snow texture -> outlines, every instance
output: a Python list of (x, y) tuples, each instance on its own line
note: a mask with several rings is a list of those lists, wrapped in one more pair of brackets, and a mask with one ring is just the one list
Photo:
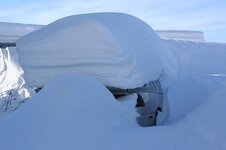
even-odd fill
[[(173, 52), (179, 64), (178, 78), (174, 80), (167, 80), (168, 88), (164, 88), (164, 112), (160, 113), (160, 117), (167, 117), (162, 126), (150, 127), (145, 128), (137, 126), (135, 119), (138, 115), (134, 108), (136, 101), (136, 95), (131, 95), (121, 98), (120, 102), (116, 100), (101, 82), (92, 77), (73, 73), (64, 74), (51, 79), (42, 90), (29, 101), (22, 105), (14, 113), (9, 113), (1, 114), (0, 133), (0, 143), (1, 149), (8, 150), (51, 150), (74, 149), (121, 150), (148, 150), (152, 149), (163, 150), (198, 150), (202, 149), (209, 150), (226, 150), (226, 121), (225, 117), (226, 113), (226, 64), (226, 43), (220, 43), (201, 42), (174, 40), (164, 40), (162, 43), (168, 48), (166, 52)], [(9, 58), (1, 55), (1, 64)], [(169, 58), (171, 54), (163, 56)], [(147, 70), (147, 66), (141, 69)], [(170, 73), (170, 69), (164, 72)], [(5, 68), (2, 64), (1, 68)], [(147, 56), (151, 59), (153, 57)], [(0, 69), (4, 71), (7, 69)]]
[(226, 96), (226, 88), (212, 92), (205, 101), (201, 105), (194, 109), (179, 121), (163, 126), (144, 128), (138, 126), (135, 121), (137, 115), (134, 110), (133, 107), (129, 108), (132, 101), (128, 100), (121, 102), (117, 102), (106, 88), (98, 81), (87, 76), (75, 74), (66, 74), (58, 77), (50, 81), (41, 92), (36, 95), (32, 100), (27, 102), (14, 113), (1, 116), (1, 122), (0, 126), (1, 136), (1, 148), (5, 150), (21, 149), (26, 150), (32, 149), (37, 150), (47, 150), (52, 149), (56, 150), (69, 149), (85, 149), (112, 150), (137, 149), (148, 150), (151, 148), (161, 150), (177, 150), (181, 149), (188, 150), (192, 149), (197, 150), (202, 149), (211, 150), (215, 149), (224, 150), (226, 145), (225, 136), (226, 133), (224, 129), (226, 124), (226, 119), (220, 115), (225, 113), (226, 103), (224, 99)]
[(4, 111), (13, 110), (25, 99), (31, 96), (29, 91), (25, 84), (25, 82), (23, 78), (23, 70), (20, 66), (18, 60), (18, 55), (16, 49), (17, 48), (7, 48), (5, 49), (0, 49), (0, 111)]
[(167, 101), (167, 105), (169, 109), (168, 116), (168, 120), (165, 122), (171, 123), (181, 119), (189, 113), (193, 111), (196, 107), (202, 104), (208, 97), (211, 93), (225, 87), (224, 84), (226, 80), (226, 66), (225, 68), (226, 60), (226, 43), (201, 42), (197, 42), (176, 40), (164, 40), (164, 42), (169, 49), (174, 53), (177, 58), (179, 65), (179, 69), (178, 78), (168, 90), (165, 99)]
[[(111, 144), (111, 140), (119, 139), (117, 135), (118, 131), (128, 130), (132, 127), (139, 128), (134, 119), (136, 116), (135, 111), (125, 113), (125, 109), (120, 105), (118, 103), (104, 85), (93, 79), (82, 75), (70, 74), (66, 74), (54, 79), (30, 101), (29, 101), (22, 106), (16, 112), (2, 116), (0, 127), (0, 141), (1, 149), (7, 150), (20, 149), (26, 150), (30, 149), (37, 150), (48, 150), (52, 149), (57, 150), (68, 149), (66, 150), (79, 149), (100, 149), (98, 150), (108, 149), (108, 144)], [(9, 144), (10, 141), (14, 143)]]
[(137, 18), (126, 14), (116, 13), (96, 13), (92, 14), (85, 14), (66, 17), (56, 21), (44, 27), (21, 38), (17, 42), (17, 49), (19, 52), (21, 66), (22, 66), (25, 72), (24, 78), (29, 86), (43, 86), (51, 78), (59, 74), (69, 71), (82, 73), (90, 75), (102, 81), (105, 85), (122, 88), (133, 88), (142, 86), (146, 83), (158, 79), (161, 74), (164, 74), (161, 76), (172, 78), (176, 77), (178, 69), (176, 60), (172, 54), (166, 49), (158, 36), (151, 28), (148, 24)]

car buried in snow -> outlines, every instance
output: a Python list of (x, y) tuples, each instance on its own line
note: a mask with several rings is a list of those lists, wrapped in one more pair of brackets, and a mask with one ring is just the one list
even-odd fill
[(92, 13), (88, 14), (75, 15), (63, 18), (56, 21), (22, 37), (16, 42), (19, 55), (20, 64), (24, 70), (24, 77), (26, 82), (30, 87), (41, 88), (53, 77), (66, 72), (71, 72), (80, 73), (91, 76), (102, 82), (113, 94), (116, 98), (122, 96), (133, 94), (137, 94), (137, 103), (136, 105), (137, 111), (140, 115), (137, 120), (141, 126), (148, 126), (156, 124), (156, 118), (157, 112), (162, 110), (163, 101), (162, 90), (165, 81), (176, 76), (178, 68), (176, 60), (172, 54), (167, 50), (158, 36), (148, 24), (136, 17), (127, 14), (119, 13)]

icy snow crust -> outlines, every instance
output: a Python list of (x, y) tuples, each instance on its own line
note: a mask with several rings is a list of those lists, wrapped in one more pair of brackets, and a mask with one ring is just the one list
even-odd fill
[(59, 74), (69, 71), (82, 73), (90, 75), (102, 81), (105, 85), (123, 88), (132, 88), (142, 86), (149, 81), (156, 80), (162, 73), (164, 76), (175, 77), (177, 73), (177, 64), (176, 60), (172, 54), (165, 55), (167, 49), (166, 49), (157, 35), (151, 28), (151, 27), (141, 20), (133, 16), (119, 13), (95, 13), (93, 14), (87, 14), (71, 16), (58, 20), (38, 30), (23, 37), (17, 41), (17, 49), (20, 55), (20, 63), (25, 72), (25, 79), (28, 85), (33, 86), (43, 86), (51, 78)]

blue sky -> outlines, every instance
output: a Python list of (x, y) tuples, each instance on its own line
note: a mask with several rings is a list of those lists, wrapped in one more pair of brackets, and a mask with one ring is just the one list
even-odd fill
[(62, 17), (77, 14), (87, 13), (94, 12), (122, 12), (131, 14), (136, 16), (140, 18), (149, 24), (153, 28), (157, 30), (165, 29), (182, 30), (192, 30), (203, 31), (205, 34), (205, 38), (209, 41), (226, 42), (226, 0), (157, 0), (5, 0), (1, 1), (0, 18), (0, 22), (17, 22), (22, 23), (43, 24), (47, 24)]

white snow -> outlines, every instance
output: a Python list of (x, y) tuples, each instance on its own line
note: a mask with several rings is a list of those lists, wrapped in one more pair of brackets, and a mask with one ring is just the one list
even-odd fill
[(204, 33), (200, 31), (194, 31), (178, 30), (155, 30), (160, 37), (160, 38), (165, 39), (183, 40), (186, 41), (198, 41), (200, 42), (205, 40), (204, 37)]
[[(46, 26), (45, 25), (29, 24), (16, 23), (4, 22), (0, 22), (0, 42), (13, 42), (23, 36), (29, 33), (39, 29), (42, 27)], [(205, 40), (204, 35), (204, 33), (200, 31), (179, 30), (155, 30), (155, 31), (159, 36), (160, 38), (165, 39), (187, 40), (190, 41), (203, 41)]]
[(226, 77), (226, 70), (225, 66), (226, 62), (226, 43), (201, 42), (197, 42), (174, 40), (164, 40), (164, 42), (169, 49), (174, 53), (178, 60), (179, 66), (178, 80), (168, 89), (168, 95), (167, 93), (168, 100), (169, 114), (167, 123), (170, 123), (182, 118), (186, 115), (192, 111), (206, 100), (211, 93), (215, 91), (224, 87), (222, 84), (224, 84)]
[(203, 42), (182, 41), (178, 40), (164, 40), (165, 45), (174, 53), (177, 58), (179, 62), (179, 76), (201, 77), (206, 77), (210, 74), (221, 74), (225, 75), (226, 73), (226, 69), (225, 62), (226, 64), (226, 59), (224, 59), (226, 55), (226, 43)]
[(14, 23), (0, 22), (0, 43), (14, 42), (21, 37), (42, 27), (41, 25), (22, 24), (18, 23)]
[(69, 71), (77, 72), (91, 75), (102, 81), (105, 85), (122, 88), (133, 88), (142, 86), (146, 83), (158, 79), (162, 72), (164, 77), (174, 78), (177, 74), (177, 64), (176, 60), (172, 54), (166, 54), (167, 49), (163, 45), (161, 40), (148, 24), (137, 18), (126, 14), (116, 13), (95, 13), (93, 14), (85, 14), (66, 17), (56, 21), (42, 28), (23, 37), (17, 41), (17, 49), (20, 55), (20, 62), (25, 72), (25, 76), (24, 77), (28, 85), (39, 87), (45, 85), (49, 79), (59, 74)]
[[(24, 79), (23, 78), (23, 71), (19, 64), (18, 59), (18, 55), (16, 49), (17, 48), (8, 48), (4, 49), (0, 49), (0, 111), (5, 111), (13, 109), (18, 105), (25, 99), (29, 97), (30, 97), (30, 93), (28, 89), (26, 88)], [(11, 103), (11, 108), (7, 108), (6, 103)]]
[[(104, 85), (93, 79), (82, 75), (71, 74), (67, 74), (56, 78), (51, 81), (30, 101), (29, 101), (22, 106), (16, 112), (2, 116), (0, 127), (1, 133), (0, 137), (1, 149), (7, 150), (20, 149), (26, 150), (30, 149), (35, 150), (48, 150), (52, 149), (57, 150), (68, 149), (66, 150), (75, 149), (100, 149), (98, 150), (108, 149), (108, 144), (111, 144), (111, 140), (115, 140), (119, 138), (117, 134), (125, 129), (128, 130), (133, 127), (138, 128), (138, 125), (135, 123), (134, 118), (136, 116), (135, 111), (128, 112), (120, 105), (118, 103)], [(14, 144), (9, 144), (10, 140)]]
[[(203, 149), (210, 150), (217, 149), (221, 150), (225, 149), (226, 143), (225, 139), (226, 131), (224, 129), (226, 125), (226, 120), (223, 116), (225, 112), (226, 103), (225, 99), (226, 95), (226, 88), (212, 92), (208, 96), (202, 104), (194, 109), (184, 117), (176, 122), (167, 125), (147, 128), (140, 127), (136, 124), (135, 119), (137, 115), (130, 101), (117, 102), (106, 88), (98, 81), (87, 76), (72, 74), (66, 74), (58, 77), (50, 81), (40, 93), (36, 95), (33, 99), (22, 106), (16, 112), (2, 116), (0, 125), (1, 133), (1, 148), (5, 150), (22, 149), (47, 150), (52, 149), (56, 150), (67, 149), (96, 149), (100, 150), (131, 149), (138, 149), (147, 150), (151, 149), (166, 150), (164, 149), (173, 150), (188, 150), (192, 149), (196, 150)], [(177, 113), (181, 113), (179, 109)]]
[[(202, 149), (209, 150), (226, 150), (226, 108), (226, 43), (201, 42), (193, 41), (171, 40), (163, 40), (162, 44), (167, 47), (161, 57), (169, 58), (166, 62), (173, 62), (167, 67), (167, 63), (162, 62), (163, 70), (162, 74), (165, 86), (164, 93), (164, 112), (160, 114), (160, 118), (166, 116), (166, 120), (161, 120), (164, 124), (160, 126), (143, 128), (138, 126), (134, 119), (138, 116), (134, 107), (136, 99), (136, 95), (131, 95), (121, 98), (124, 100), (117, 101), (105, 87), (102, 81), (89, 76), (73, 73), (69, 73), (57, 76), (50, 80), (42, 90), (29, 101), (22, 105), (14, 113), (9, 113), (1, 114), (0, 133), (0, 148), (6, 150), (12, 150), (16, 149), (20, 150), (41, 150), (84, 149), (113, 150), (117, 149), (122, 150), (148, 150), (152, 149), (163, 150), (198, 150)], [(171, 72), (171, 67), (175, 65), (175, 59), (170, 52), (173, 52), (179, 64), (178, 78), (171, 79), (175, 72)], [(4, 59), (0, 60), (3, 65), (9, 58), (4, 55)], [(1, 77), (6, 69), (1, 64)], [(148, 68), (145, 66), (140, 66), (143, 70)], [(14, 65), (18, 66), (18, 62), (15, 61)], [(39, 55), (39, 51), (37, 50), (35, 54)], [(44, 52), (40, 51), (43, 55), (39, 56), (44, 56)], [(3, 52), (0, 56), (3, 58)], [(37, 68), (43, 68), (38, 65)], [(146, 57), (152, 58), (150, 55)], [(10, 73), (8, 77), (12, 77)]]

